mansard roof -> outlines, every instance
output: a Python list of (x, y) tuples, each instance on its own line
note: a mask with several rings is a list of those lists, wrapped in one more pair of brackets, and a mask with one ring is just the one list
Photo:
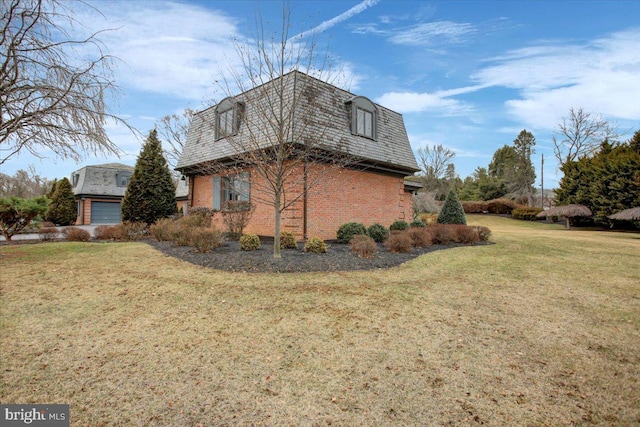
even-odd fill
[[(185, 172), (197, 171), (199, 165), (209, 162), (231, 159), (238, 154), (238, 147), (249, 146), (242, 144), (242, 138), (250, 138), (246, 126), (256, 126), (255, 114), (256, 105), (280, 87), (284, 88), (286, 99), (304, 101), (307, 93), (312, 93), (315, 98), (313, 110), (301, 108), (295, 117), (299, 124), (294, 131), (307, 132), (311, 135), (322, 135), (321, 147), (325, 150), (347, 154), (369, 167), (406, 175), (411, 175), (419, 169), (409, 142), (402, 115), (362, 97), (297, 71), (293, 71), (283, 76), (283, 86), (278, 86), (279, 79), (273, 80), (263, 85), (224, 100), (225, 104), (224, 109), (228, 109), (230, 100), (237, 102), (241, 112), (238, 133), (229, 138), (221, 138), (215, 133), (217, 105), (194, 115), (185, 146), (175, 169)], [(368, 138), (354, 134), (351, 127), (352, 117), (352, 106), (353, 102), (365, 105), (369, 103), (375, 106), (377, 129), (374, 138)], [(295, 98), (296, 93), (302, 93), (302, 97)]]

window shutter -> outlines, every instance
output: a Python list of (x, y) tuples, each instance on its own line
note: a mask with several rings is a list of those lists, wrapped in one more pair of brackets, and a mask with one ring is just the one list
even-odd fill
[(236, 181), (236, 189), (238, 193), (238, 200), (243, 201), (250, 201), (250, 174), (245, 172), (238, 175), (238, 179)]
[(351, 102), (351, 132), (354, 136), (358, 134), (357, 126), (358, 122), (357, 112), (358, 114), (358, 109), (355, 102)]
[(213, 180), (213, 202), (212, 209), (217, 210), (221, 210), (221, 177), (219, 176), (214, 176), (212, 182)]

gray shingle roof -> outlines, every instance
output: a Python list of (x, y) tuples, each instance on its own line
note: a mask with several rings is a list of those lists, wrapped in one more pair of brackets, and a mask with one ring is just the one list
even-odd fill
[[(317, 139), (317, 145), (323, 149), (345, 153), (372, 166), (405, 174), (411, 174), (419, 169), (412, 151), (401, 114), (377, 104), (377, 140), (351, 134), (351, 109), (348, 102), (356, 95), (302, 73), (294, 71), (283, 76), (283, 85), (288, 103), (284, 109), (294, 114), (295, 140), (302, 140), (309, 138)], [(194, 116), (182, 154), (175, 169), (186, 171), (197, 168), (200, 163), (231, 158), (250, 146), (266, 148), (267, 141), (274, 139), (259, 134), (269, 133), (268, 126), (257, 124), (261, 116), (257, 111), (268, 102), (268, 94), (272, 94), (279, 89), (279, 78), (236, 96), (235, 100), (244, 104), (245, 113), (236, 136), (217, 140), (215, 134), (215, 107), (201, 111)], [(309, 109), (309, 99), (313, 99), (313, 108)], [(260, 127), (265, 128), (256, 131)]]
[(116, 163), (110, 163), (108, 164), (86, 166), (72, 173), (71, 178), (72, 186), (74, 182), (74, 175), (78, 175), (73, 191), (75, 195), (99, 196), (112, 197), (123, 197), (126, 191), (126, 187), (117, 186), (116, 176), (120, 173), (127, 173), (131, 175), (134, 169), (132, 166)]

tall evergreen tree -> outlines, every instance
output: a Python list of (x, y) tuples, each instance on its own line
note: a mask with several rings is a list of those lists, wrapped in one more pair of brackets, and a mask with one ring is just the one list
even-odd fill
[(527, 198), (528, 205), (532, 207), (533, 201), (533, 195), (536, 176), (534, 167), (531, 161), (531, 155), (535, 152), (533, 148), (536, 142), (534, 135), (525, 129), (523, 129), (514, 141), (514, 148), (518, 156), (518, 161), (516, 165), (516, 172), (510, 186), (511, 191), (517, 195)]
[(77, 207), (70, 181), (66, 177), (60, 180), (56, 180), (49, 197), (51, 200), (47, 211), (45, 215), (45, 219), (57, 225), (65, 226), (74, 224), (77, 217)]
[(173, 180), (163, 153), (161, 143), (157, 136), (157, 132), (154, 128), (150, 133), (138, 158), (122, 203), (122, 217), (124, 221), (152, 223), (159, 219), (173, 215), (176, 211), (175, 190)]
[(534, 167), (531, 161), (531, 155), (534, 151), (535, 141), (533, 134), (525, 129), (521, 131), (515, 140), (513, 146), (506, 145), (499, 149), (495, 152), (492, 161), (489, 165), (489, 175), (502, 181), (506, 187), (508, 192), (511, 197), (522, 198), (526, 198), (528, 204), (532, 205), (534, 186), (536, 176)]
[(604, 224), (608, 223), (607, 216), (624, 209), (640, 206), (640, 153), (637, 149), (637, 134), (626, 144), (612, 144), (605, 140), (600, 146), (599, 150), (592, 156), (584, 156), (575, 161), (567, 161), (561, 167), (563, 176), (556, 191), (556, 204), (582, 204), (588, 206), (593, 213), (596, 221)]

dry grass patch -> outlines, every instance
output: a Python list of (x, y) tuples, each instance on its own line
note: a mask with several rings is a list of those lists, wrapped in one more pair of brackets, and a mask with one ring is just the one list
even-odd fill
[(395, 269), (355, 273), (263, 274), (226, 273), (198, 267), (164, 256), (143, 243), (52, 243), (0, 247), (1, 290), (0, 321), (0, 355), (1, 367), (0, 402), (71, 403), (72, 420), (79, 425), (442, 425), (632, 425), (640, 422), (640, 270), (640, 240), (636, 234), (565, 231), (561, 227), (469, 215), (468, 223), (490, 227), (495, 245), (457, 248), (430, 253)]

